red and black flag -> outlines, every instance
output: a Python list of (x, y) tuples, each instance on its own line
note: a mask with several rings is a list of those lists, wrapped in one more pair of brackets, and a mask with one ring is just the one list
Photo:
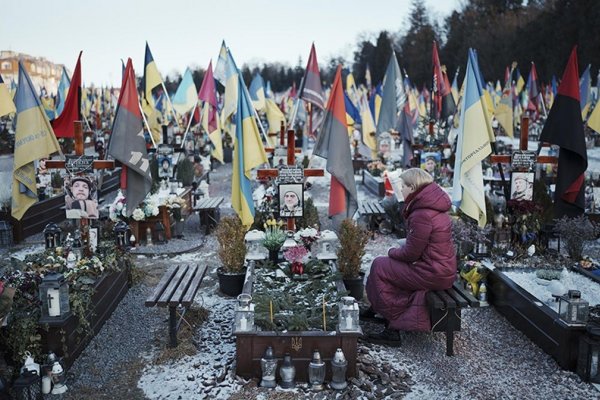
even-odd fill
[(311, 49), (302, 85), (299, 91), (299, 98), (315, 105), (321, 109), (325, 109), (325, 100), (321, 84), (320, 72), (318, 65), (315, 47), (313, 42)]
[(142, 117), (140, 109), (135, 77), (132, 65), (131, 59), (128, 59), (119, 98), (107, 153), (122, 164), (126, 172), (122, 176), (121, 187), (126, 189), (127, 216), (129, 217), (150, 191), (152, 183), (149, 160), (146, 149), (146, 141), (144, 135)]
[(456, 107), (447, 75), (441, 65), (435, 40), (433, 43), (432, 57), (433, 69), (433, 83), (432, 88), (433, 100), (433, 104), (435, 111), (435, 117), (444, 121), (451, 115), (455, 114)]
[(538, 113), (539, 99), (540, 91), (538, 85), (538, 78), (536, 68), (534, 62), (531, 63), (531, 68), (527, 83), (528, 103), (527, 110), (533, 113), (534, 118), (537, 119)]
[(580, 215), (584, 212), (584, 175), (588, 165), (586, 147), (580, 103), (577, 52), (576, 45), (572, 51), (556, 96), (540, 137), (540, 142), (547, 142), (560, 146), (554, 208), (554, 218), (560, 218), (564, 216), (574, 217)]
[(323, 126), (314, 149), (313, 154), (327, 159), (326, 169), (331, 175), (331, 181), (328, 216), (342, 215), (343, 218), (352, 218), (358, 207), (356, 187), (352, 165), (352, 159), (346, 119), (346, 114), (341, 76), (341, 66), (338, 66), (330, 96), (328, 102)]
[(75, 69), (73, 73), (68, 93), (66, 99), (64, 108), (60, 116), (53, 120), (51, 124), (56, 137), (73, 138), (74, 136), (74, 121), (81, 121), (81, 67), (80, 63), (82, 52), (81, 50), (78, 58)]

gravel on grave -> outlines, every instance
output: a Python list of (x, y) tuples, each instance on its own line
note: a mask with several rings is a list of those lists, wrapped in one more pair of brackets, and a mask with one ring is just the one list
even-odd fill
[[(135, 399), (186, 399), (191, 398), (274, 399), (309, 398), (369, 399), (384, 398), (429, 399), (488, 399), (492, 398), (515, 399), (563, 399), (567, 398), (600, 399), (600, 393), (593, 386), (583, 382), (575, 373), (562, 370), (552, 358), (546, 354), (490, 307), (464, 310), (462, 314), (462, 331), (456, 333), (454, 344), (455, 357), (445, 356), (445, 336), (441, 333), (404, 333), (402, 347), (394, 348), (359, 342), (358, 357), (359, 376), (342, 392), (325, 391), (316, 393), (309, 392), (304, 384), (294, 389), (259, 389), (255, 380), (247, 381), (235, 375), (235, 344), (230, 325), (233, 311), (233, 300), (218, 293), (216, 240), (212, 234), (205, 238), (200, 249), (176, 256), (154, 257), (137, 256), (136, 263), (156, 281), (169, 264), (180, 262), (203, 262), (210, 266), (196, 300), (210, 312), (208, 320), (199, 327), (194, 337), (199, 353), (166, 364), (156, 365), (151, 361), (167, 340), (167, 313), (165, 309), (145, 308), (142, 303), (153, 287), (152, 279), (132, 288), (112, 316), (69, 371), (69, 399), (89, 398), (85, 394), (94, 393), (94, 398)], [(397, 243), (397, 237), (376, 235), (375, 239), (369, 242), (362, 268), (367, 271), (372, 259)], [(211, 176), (211, 195), (214, 190), (228, 199), (229, 180), (218, 178), (230, 176), (231, 164), (218, 168)], [(316, 182), (311, 191), (320, 210), (322, 221), (327, 229), (325, 183)], [(362, 326), (365, 332), (379, 330), (380, 326), (366, 323)], [(124, 385), (119, 374), (129, 374), (132, 378)], [(361, 185), (357, 185), (360, 197), (366, 197)]]

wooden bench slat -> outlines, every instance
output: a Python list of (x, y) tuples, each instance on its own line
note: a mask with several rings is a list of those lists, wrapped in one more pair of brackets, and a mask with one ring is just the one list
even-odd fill
[(456, 308), (457, 306), (456, 302), (444, 291), (443, 290), (441, 291), (437, 291), (435, 292), (444, 302), (448, 308)]
[(473, 296), (470, 292), (463, 288), (456, 282), (453, 285), (453, 289), (457, 291), (469, 304), (472, 307), (480, 307), (480, 303), (478, 299)]
[(428, 301), (432, 304), (434, 309), (441, 309), (441, 310), (446, 308), (446, 306), (442, 299), (438, 296), (436, 291), (431, 291), (427, 293), (427, 297)]
[(175, 273), (177, 266), (173, 265), (173, 266), (169, 267), (167, 271), (164, 274), (159, 282), (155, 288), (153, 293), (149, 296), (145, 302), (145, 306), (149, 307), (154, 306), (166, 288), (168, 283), (171, 279)]
[(181, 299), (181, 304), (186, 307), (189, 307), (193, 301), (197, 291), (200, 285), (207, 270), (207, 265), (200, 266), (196, 270), (196, 274), (193, 278), (189, 287), (182, 300)]
[(169, 300), (179, 284), (180, 284), (181, 280), (188, 268), (187, 266), (179, 266), (176, 275), (171, 280), (162, 295), (157, 302), (157, 306), (166, 306)]
[(452, 288), (446, 290), (446, 293), (452, 297), (456, 302), (459, 307), (467, 307), (470, 305), (469, 304), (457, 291)]
[(195, 273), (198, 267), (197, 264), (193, 266), (188, 266), (185, 274), (181, 280), (175, 291), (168, 301), (169, 306), (177, 306), (180, 302), (188, 288)]

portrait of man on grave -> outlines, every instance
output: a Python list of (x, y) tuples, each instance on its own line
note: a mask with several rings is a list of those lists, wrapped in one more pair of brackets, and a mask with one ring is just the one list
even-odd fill
[(86, 175), (68, 177), (64, 180), (66, 217), (76, 219), (86, 218), (91, 219), (97, 219), (99, 215), (98, 208), (96, 183), (92, 176)]
[(303, 217), (303, 185), (301, 184), (279, 184), (279, 191), (280, 217)]
[(511, 176), (511, 199), (521, 201), (529, 201), (533, 200), (533, 192), (534, 172), (513, 172)]

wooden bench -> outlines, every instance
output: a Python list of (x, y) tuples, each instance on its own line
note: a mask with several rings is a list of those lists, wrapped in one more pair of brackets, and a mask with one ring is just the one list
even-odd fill
[(454, 335), (454, 331), (460, 331), (461, 327), (461, 309), (469, 307), (480, 307), (480, 301), (473, 296), (470, 292), (465, 289), (456, 281), (452, 288), (444, 290), (428, 292), (426, 298), (430, 315), (432, 328), (432, 332), (446, 332), (446, 354), (450, 356), (454, 355), (453, 347)]
[(373, 231), (377, 230), (381, 221), (385, 215), (385, 211), (382, 205), (377, 201), (364, 201), (359, 204), (358, 210), (360, 217), (365, 217), (367, 221), (367, 225), (369, 230)]
[[(185, 313), (191, 305), (205, 275), (207, 267), (195, 265), (173, 265), (165, 272), (153, 293), (145, 302), (145, 307), (151, 307), (156, 306), (169, 308), (169, 325), (170, 347), (177, 347), (177, 332)], [(177, 321), (177, 307), (184, 307), (180, 317)]]
[(200, 220), (200, 225), (205, 227), (205, 233), (209, 235), (211, 228), (216, 226), (220, 219), (220, 213), (219, 208), (220, 204), (224, 201), (224, 197), (213, 197), (201, 199), (197, 202), (194, 211), (198, 212)]

